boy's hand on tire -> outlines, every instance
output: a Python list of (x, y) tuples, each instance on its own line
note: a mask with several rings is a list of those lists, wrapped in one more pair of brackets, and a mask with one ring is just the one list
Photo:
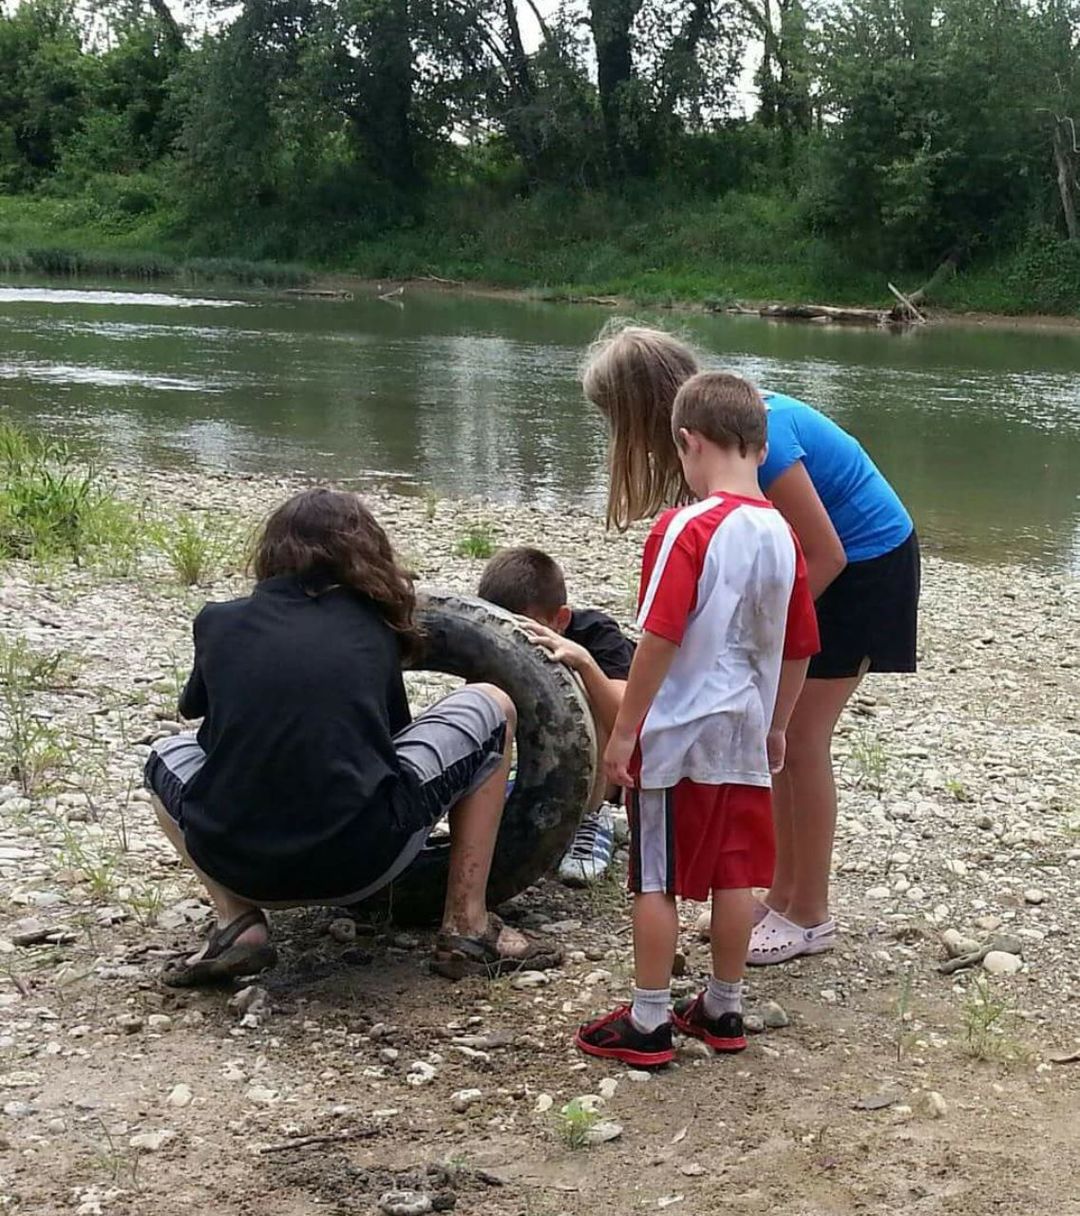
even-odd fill
[(578, 644), (569, 640), (557, 632), (529, 618), (521, 617), (519, 621), (520, 626), (532, 642), (548, 651), (552, 658), (574, 671), (579, 671), (593, 660), (588, 651)]

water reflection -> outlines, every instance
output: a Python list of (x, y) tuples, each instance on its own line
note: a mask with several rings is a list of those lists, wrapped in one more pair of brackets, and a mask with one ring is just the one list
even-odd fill
[[(113, 459), (136, 463), (292, 471), (358, 481), (383, 480), (503, 501), (600, 506), (605, 478), (605, 433), (600, 417), (582, 401), (576, 373), (585, 346), (609, 315), (606, 311), (408, 293), (400, 310), (369, 299), (338, 303), (260, 298), (220, 301), (155, 293), (0, 289), (0, 404), (6, 412), (103, 447)], [(906, 499), (932, 548), (980, 560), (1022, 560), (1080, 569), (1080, 339), (1069, 333), (936, 328), (902, 337), (885, 333), (766, 323), (746, 318), (694, 317), (678, 323), (718, 363), (817, 404), (860, 437)]]

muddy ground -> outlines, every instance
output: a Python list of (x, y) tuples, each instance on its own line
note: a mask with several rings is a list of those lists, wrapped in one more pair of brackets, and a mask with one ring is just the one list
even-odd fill
[[(243, 578), (219, 572), (208, 587), (182, 588), (166, 565), (143, 564), (135, 575), (10, 565), (0, 577), (0, 638), (60, 658), (23, 700), (58, 752), (29, 796), (13, 783), (0, 790), (0, 1211), (137, 1215), (373, 1213), (388, 1190), (420, 1191), (435, 1208), (485, 1216), (549, 1216), (610, 1211), (939, 1214), (1080, 1213), (1075, 1121), (1080, 1108), (1080, 1063), (1052, 1063), (1080, 1049), (1076, 931), (1080, 845), (1077, 592), (1074, 582), (1029, 571), (971, 568), (930, 559), (927, 564), (921, 674), (872, 680), (844, 720), (837, 750), (842, 802), (835, 907), (843, 932), (835, 953), (751, 975), (749, 1008), (786, 1024), (753, 1036), (746, 1054), (713, 1060), (692, 1043), (666, 1073), (647, 1077), (577, 1056), (569, 1040), (575, 1024), (626, 996), (631, 958), (624, 898), (617, 879), (584, 893), (547, 882), (515, 899), (508, 916), (561, 937), (568, 962), (536, 987), (525, 977), (451, 984), (426, 973), (427, 935), (365, 920), (329, 931), (338, 913), (305, 910), (274, 917), (283, 962), (235, 1009), (227, 993), (172, 994), (156, 982), (162, 960), (193, 942), (207, 909), (158, 836), (137, 780), (148, 741), (174, 726), (176, 685), (187, 669), (191, 615), (203, 600), (241, 593)], [(425, 581), (467, 590), (482, 563), (456, 554), (465, 529), (487, 528), (495, 542), (540, 542), (564, 558), (574, 598), (629, 618), (638, 538), (605, 538), (596, 520), (471, 504), (384, 498), (375, 506)], [(284, 482), (177, 476), (124, 490), (177, 510), (250, 517), (283, 496)], [(993, 977), (979, 966), (941, 975), (947, 929), (980, 943), (1007, 934), (1018, 971)], [(708, 972), (707, 948), (695, 939), (686, 907), (686, 989)], [(622, 1127), (616, 1139), (582, 1148), (571, 1142), (594, 1121)], [(559, 1111), (585, 1094), (598, 1115), (576, 1120)]]

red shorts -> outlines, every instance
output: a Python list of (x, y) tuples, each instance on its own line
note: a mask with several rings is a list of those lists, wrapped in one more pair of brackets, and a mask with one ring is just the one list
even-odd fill
[(698, 901), (708, 900), (712, 890), (728, 890), (770, 886), (776, 859), (770, 788), (732, 784), (712, 786), (684, 780), (672, 789), (628, 790), (628, 808), (631, 838), (629, 888), (634, 893), (660, 892)]

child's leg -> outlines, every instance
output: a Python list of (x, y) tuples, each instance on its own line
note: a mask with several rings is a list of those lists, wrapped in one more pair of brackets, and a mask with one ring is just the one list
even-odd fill
[[(248, 912), (256, 910), (257, 906), (240, 899), (212, 880), (195, 865), (188, 854), (180, 827), (170, 815), (157, 796), (152, 794), (151, 798), (160, 826), (174, 849), (203, 885), (214, 907), (219, 928), (224, 928)], [(238, 935), (234, 944), (256, 946), (266, 944), (269, 934), (266, 923), (253, 925)], [(202, 956), (206, 947), (189, 958), (187, 962), (195, 962)]]
[(635, 984), (642, 989), (657, 989), (670, 987), (672, 968), (677, 945), (679, 926), (675, 896), (653, 892), (633, 896), (633, 933), (635, 964)]
[(845, 679), (809, 679), (796, 705), (787, 733), (787, 755), (782, 789), (786, 789), (786, 806), (789, 822), (786, 840), (778, 823), (777, 877), (790, 885), (786, 892), (774, 881), (777, 896), (784, 897), (783, 905), (769, 897), (768, 903), (796, 924), (810, 929), (828, 920), (828, 893), (837, 804), (831, 756), (831, 739), (840, 714), (862, 679), (861, 675)]
[(516, 722), (516, 709), (508, 695), (493, 685), (480, 684), (471, 686), (485, 693), (498, 703), (507, 718), (507, 731), (500, 765), (483, 784), (461, 799), (449, 812), (451, 842), (447, 890), (443, 921), (444, 931), (464, 936), (482, 934), (487, 928), (486, 890), (503, 810)]
[(747, 949), (753, 925), (753, 898), (751, 889), (735, 890), (713, 890), (712, 895), (711, 920), (711, 947), (714, 978), (729, 985), (741, 983), (745, 969)]
[(635, 963), (635, 981), (631, 1018), (639, 1029), (648, 1033), (670, 1020), (670, 984), (679, 927), (675, 896), (657, 892), (634, 895), (633, 908), (633, 932)]

